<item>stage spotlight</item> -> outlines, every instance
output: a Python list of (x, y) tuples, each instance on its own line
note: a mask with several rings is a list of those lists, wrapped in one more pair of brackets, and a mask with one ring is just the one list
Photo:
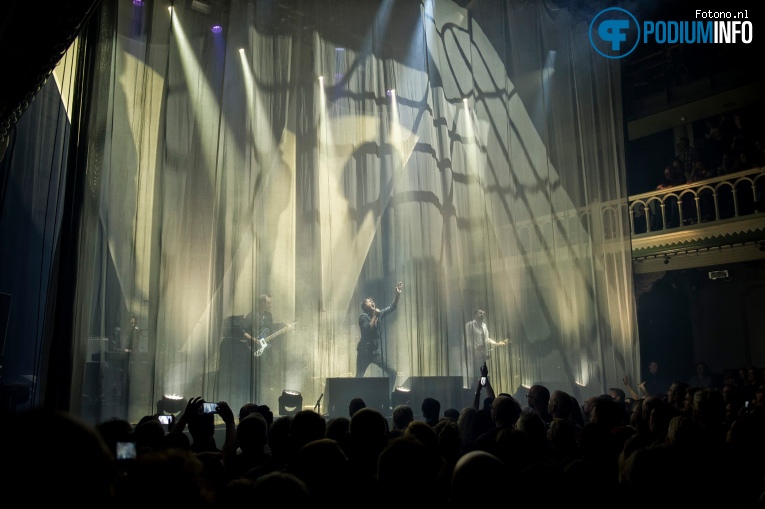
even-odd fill
[(244, 54), (245, 52), (244, 48), (240, 48), (239, 50), (240, 54)]
[(144, 3), (143, 0), (133, 0), (133, 5), (138, 6), (138, 7), (143, 6)]
[(302, 405), (303, 399), (301, 394), (299, 391), (289, 390), (283, 390), (282, 395), (278, 398), (279, 412), (279, 416), (293, 416), (302, 409)]
[(174, 394), (164, 394), (161, 402), (162, 406), (162, 410), (166, 413), (176, 414), (180, 412), (184, 409), (185, 405), (185, 401), (183, 396)]
[(410, 405), (410, 397), (411, 389), (399, 386), (395, 388), (391, 396), (391, 404), (394, 408), (399, 405)]
[(205, 14), (210, 14), (212, 10), (211, 4), (207, 2), (199, 0), (192, 0), (191, 5), (191, 9), (198, 12)]
[(394, 95), (395, 95), (395, 89), (390, 89), (386, 91), (386, 95), (390, 97)]
[(218, 34), (222, 32), (222, 27), (219, 25), (214, 25), (213, 27), (212, 25), (211, 31), (216, 34)]

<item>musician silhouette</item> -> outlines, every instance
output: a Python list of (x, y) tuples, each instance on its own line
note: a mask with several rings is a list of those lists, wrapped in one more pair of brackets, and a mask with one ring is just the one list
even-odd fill
[[(272, 301), (270, 294), (262, 294), (259, 298), (258, 310), (246, 315), (233, 315), (224, 319), (219, 354), (218, 374), (216, 384), (216, 399), (227, 401), (236, 405), (258, 400), (258, 389), (261, 372), (259, 358), (266, 351), (267, 340), (286, 331), (292, 330), (294, 324), (290, 325), (274, 322), (271, 311)], [(274, 362), (273, 358), (268, 362)]]

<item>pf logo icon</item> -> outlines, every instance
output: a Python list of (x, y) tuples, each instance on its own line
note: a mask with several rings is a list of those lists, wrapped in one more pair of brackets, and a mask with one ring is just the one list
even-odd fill
[(640, 29), (638, 21), (629, 11), (616, 7), (612, 7), (603, 10), (596, 14), (589, 27), (589, 37), (592, 47), (603, 56), (610, 59), (618, 59), (629, 55), (638, 45), (640, 38)]

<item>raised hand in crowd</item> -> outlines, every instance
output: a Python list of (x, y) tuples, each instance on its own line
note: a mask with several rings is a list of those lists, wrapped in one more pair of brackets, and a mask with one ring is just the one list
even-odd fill
[(481, 406), (481, 392), (485, 387), (486, 391), (487, 397), (494, 398), (495, 394), (490, 382), (488, 372), (488, 368), (486, 362), (480, 367), (480, 377), (477, 381), (476, 389), (473, 404), (473, 409), (479, 410)]
[(625, 374), (622, 379), (623, 383), (627, 388), (630, 395), (633, 399), (639, 399), (640, 397), (637, 392), (630, 384), (629, 380), (629, 376)]
[(179, 433), (184, 432), (192, 416), (199, 414), (205, 401), (202, 397), (194, 397), (190, 398), (184, 411), (175, 424), (170, 432)]
[(225, 438), (222, 450), (224, 457), (224, 462), (236, 456), (237, 452), (237, 440), (235, 415), (226, 401), (219, 401), (217, 405), (217, 412), (225, 424)]

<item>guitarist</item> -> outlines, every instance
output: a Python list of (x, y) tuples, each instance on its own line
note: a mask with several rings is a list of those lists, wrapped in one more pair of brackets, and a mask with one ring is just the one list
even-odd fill
[[(252, 319), (252, 331), (255, 331), (256, 336), (258, 336), (265, 333), (274, 332), (274, 325), (271, 310), (271, 296), (268, 294), (261, 294), (259, 300), (259, 306), (257, 314)], [(245, 338), (252, 340), (253, 338), (249, 333), (245, 332)]]
[(259, 297), (258, 309), (246, 315), (233, 315), (223, 319), (222, 338), (220, 343), (219, 362), (216, 380), (215, 398), (219, 400), (243, 403), (256, 399), (258, 395), (258, 382), (261, 377), (259, 359), (252, 354), (259, 348), (256, 339), (262, 331), (266, 336), (272, 328), (279, 325), (273, 323), (271, 311), (271, 295), (264, 294)]
[(253, 334), (244, 329), (244, 337), (250, 345), (253, 351), (260, 355), (265, 347), (259, 340), (293, 330), (295, 324), (274, 323), (271, 311), (271, 296), (267, 294), (262, 294), (259, 299), (259, 307), (256, 316), (249, 315), (247, 321)]

